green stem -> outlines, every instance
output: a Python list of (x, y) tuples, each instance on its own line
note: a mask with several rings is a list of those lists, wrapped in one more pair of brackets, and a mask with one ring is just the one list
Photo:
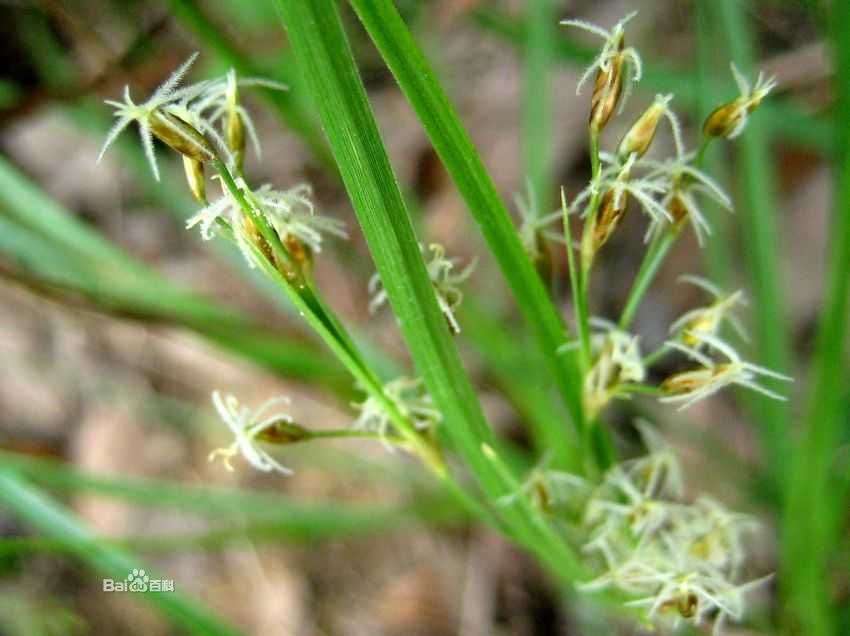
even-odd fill
[(593, 236), (601, 195), (600, 189), (601, 163), (599, 156), (599, 132), (591, 126), (589, 136), (591, 171), (591, 184), (593, 189), (589, 203), (584, 213), (585, 218), (581, 242), (581, 262), (578, 291), (577, 316), (581, 323), (578, 328), (580, 334), (585, 334), (581, 341), (582, 351), (582, 358), (588, 361), (585, 374), (589, 368), (592, 355), (590, 343), (589, 310), (589, 281), (593, 258)]
[(658, 348), (643, 359), (643, 363), (646, 368), (650, 367), (670, 353), (674, 350), (665, 343), (658, 347)]
[(579, 353), (582, 376), (586, 376), (590, 368), (591, 358), (589, 327), (589, 319), (587, 315), (587, 307), (584, 303), (580, 279), (581, 275), (576, 264), (569, 217), (569, 212), (563, 187), (561, 193), (561, 198), (564, 232), (573, 304), (577, 331), (579, 338)]
[(663, 394), (657, 386), (640, 384), (621, 384), (618, 388), (619, 391), (624, 393), (644, 395), (657, 396)]
[(659, 270), (670, 249), (678, 236), (680, 230), (677, 225), (670, 225), (664, 230), (657, 240), (653, 240), (645, 255), (628, 296), (624, 309), (619, 322), (619, 327), (624, 330), (628, 330), (649, 287)]
[[(586, 361), (583, 377), (590, 371), (592, 363), (592, 352), (590, 334), (590, 321), (589, 298), (590, 277), (594, 255), (593, 236), (601, 198), (601, 190), (600, 186), (602, 167), (600, 156), (599, 131), (592, 125), (589, 130), (589, 150), (591, 166), (591, 183), (594, 188), (586, 210), (581, 245), (581, 265), (577, 309), (577, 315), (580, 323), (579, 332), (583, 337), (581, 343), (582, 359)], [(591, 476), (599, 470), (604, 471), (616, 461), (616, 452), (608, 431), (602, 424), (598, 417), (590, 417), (589, 424), (582, 433), (582, 449), (592, 449), (595, 466), (585, 457), (585, 468)]]
[(713, 137), (703, 136), (699, 147), (694, 160), (694, 166), (698, 169), (702, 169), (705, 160), (705, 156)]

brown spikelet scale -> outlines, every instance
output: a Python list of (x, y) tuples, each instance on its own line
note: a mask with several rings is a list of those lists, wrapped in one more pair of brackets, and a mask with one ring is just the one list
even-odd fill
[(195, 200), (201, 203), (206, 203), (205, 177), (204, 166), (203, 162), (183, 154), (182, 156), (185, 174), (189, 188)]
[(684, 618), (690, 618), (695, 615), (699, 604), (698, 597), (692, 592), (688, 592), (690, 593), (680, 596), (677, 603), (677, 608), (680, 614)]
[(245, 126), (241, 116), (236, 110), (231, 110), (228, 114), (225, 128), (226, 140), (228, 147), (232, 153), (237, 166), (241, 169), (244, 163), (244, 159), (246, 143)]
[[(596, 74), (594, 89), (591, 100), (591, 108), (589, 120), (590, 126), (598, 131), (602, 130), (615, 112), (623, 91), (622, 71), (624, 59), (621, 53), (611, 59), (609, 70), (600, 69)], [(622, 50), (622, 40), (620, 46)]]
[(737, 100), (720, 106), (710, 113), (704, 122), (703, 129), (704, 134), (709, 137), (727, 137), (738, 125), (742, 116), (742, 111), (740, 105)]
[(288, 421), (282, 420), (273, 423), (269, 426), (257, 434), (257, 439), (273, 444), (282, 445), (296, 443), (310, 438), (311, 434), (307, 430), (300, 426)]
[(194, 160), (202, 162), (210, 161), (216, 157), (216, 153), (210, 141), (199, 131), (195, 127), (171, 113), (158, 109), (150, 119), (150, 126), (152, 134), (158, 139), (179, 153)]
[(312, 250), (296, 237), (292, 235), (287, 235), (282, 242), (285, 249), (292, 260), (301, 270), (308, 271), (312, 268), (313, 259)]
[(628, 196), (626, 192), (621, 193), (619, 197), (616, 197), (614, 191), (609, 189), (603, 196), (600, 205), (598, 216), (593, 231), (593, 250), (595, 254), (610, 238), (624, 216), (628, 201)]
[(269, 244), (259, 231), (254, 222), (249, 216), (246, 215), (242, 217), (242, 221), (245, 233), (250, 242), (258, 247), (268, 261), (274, 263), (275, 261), (273, 252)]
[(669, 377), (663, 381), (659, 388), (663, 394), (673, 395), (690, 392), (695, 390), (704, 382), (696, 378), (685, 376), (678, 374)]
[(677, 194), (673, 194), (668, 205), (667, 209), (673, 219), (674, 223), (685, 221), (688, 215), (688, 210), (680, 196)]

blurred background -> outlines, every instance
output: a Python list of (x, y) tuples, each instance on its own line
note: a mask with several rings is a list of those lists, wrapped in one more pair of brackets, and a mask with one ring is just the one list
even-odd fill
[[(321, 211), (347, 222), (349, 241), (330, 240), (315, 262), (318, 284), (386, 378), (411, 369), (393, 318), (387, 310), (369, 316), (367, 285), (373, 266), (288, 49), (274, 2), (7, 0), (0, 10), (0, 488), (0, 635), (180, 633), (158, 604), (138, 595), (101, 592), (104, 573), (143, 567), (172, 582), (179, 597), (249, 634), (442, 635), (635, 633), (635, 626), (609, 624), (588, 604), (564, 597), (530, 557), (464, 515), (412, 461), (377, 444), (341, 442), (293, 446), (275, 455), (296, 471), (293, 477), (259, 474), (237, 457), (234, 473), (206, 460), (209, 451), (232, 441), (208, 402), (213, 388), (233, 393), (250, 406), (280, 393), (292, 397), (295, 421), (333, 429), (350, 425), (356, 393), (345, 373), (282, 298), (227, 247), (184, 230), (184, 219), (195, 210), (174, 153), (157, 148), (162, 181), (154, 182), (132, 130), (94, 164), (112, 117), (102, 99), (119, 99), (125, 84), (141, 100), (194, 51), (200, 52), (191, 79), (236, 71), (285, 81), (287, 93), (244, 93), (264, 143), (262, 159), (249, 153), (246, 169), (256, 182), (283, 188), (309, 181)], [(589, 180), (586, 122), (590, 94), (575, 95), (576, 82), (599, 42), (556, 21), (576, 16), (607, 27), (637, 8), (627, 36), (645, 57), (645, 78), (603, 137), (609, 149), (657, 93), (673, 92), (689, 147), (697, 146), (701, 121), (715, 106), (737, 95), (727, 64), (776, 76), (780, 84), (739, 141), (713, 145), (706, 165), (737, 202), (735, 215), (709, 208), (714, 235), (702, 251), (689, 231), (673, 250), (635, 323), (648, 352), (661, 342), (672, 319), (704, 300), (696, 289), (675, 282), (682, 273), (706, 274), (725, 287), (747, 289), (751, 359), (797, 377), (788, 404), (768, 404), (731, 393), (701, 403), (683, 414), (635, 400), (611, 416), (623, 447), (636, 444), (630, 423), (637, 414), (656, 420), (683, 458), (690, 494), (707, 493), (763, 522), (750, 548), (750, 576), (779, 570), (784, 514), (780, 475), (789, 470), (795, 430), (804, 435), (808, 370), (822, 301), (833, 186), (832, 158), (839, 153), (827, 6), (814, 0), (584, 1), (400, 0), (397, 5), (441, 79), (506, 201), (533, 186), (541, 206), (555, 208), (560, 184), (573, 197)], [(464, 262), (479, 254), (479, 267), (466, 287), (458, 342), (493, 425), (520, 448), (529, 447), (528, 419), (549, 400), (540, 366), (519, 331), (516, 309), (461, 199), (397, 86), (352, 12), (343, 12), (376, 117), (424, 243), (439, 241)], [(825, 588), (840, 633), (850, 633), (847, 520), (848, 382), (840, 382), (842, 417), (826, 450), (832, 532), (810, 548), (830, 556)], [(592, 294), (595, 315), (616, 317), (643, 254), (644, 218), (633, 212), (602, 252)], [(772, 634), (788, 627), (775, 580), (760, 595), (744, 627), (729, 627), (730, 634)], [(563, 247), (551, 243), (541, 249), (538, 267), (568, 317), (571, 312)], [(669, 135), (661, 132), (652, 151), (663, 157), (673, 152)], [(84, 527), (108, 539), (88, 540)]]

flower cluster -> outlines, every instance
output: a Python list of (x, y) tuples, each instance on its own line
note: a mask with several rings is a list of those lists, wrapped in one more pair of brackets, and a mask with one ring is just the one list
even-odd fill
[[(672, 95), (658, 95), (628, 129), (612, 153), (600, 149), (601, 131), (623, 106), (630, 82), (640, 79), (640, 56), (625, 44), (624, 26), (633, 13), (608, 30), (573, 19), (561, 24), (579, 27), (605, 39), (601, 51), (579, 81), (579, 90), (595, 71), (596, 77), (588, 127), (592, 174), (590, 182), (561, 213), (579, 215), (583, 220), (579, 259), (573, 259), (573, 245), (566, 245), (579, 341), (566, 344), (565, 349), (580, 348), (584, 373), (583, 398), (584, 415), (591, 423), (612, 400), (640, 393), (657, 395), (662, 403), (680, 404), (680, 410), (731, 385), (749, 388), (776, 400), (785, 398), (762, 384), (764, 379), (791, 381), (789, 377), (745, 361), (720, 334), (727, 323), (746, 341), (746, 337), (734, 311), (745, 302), (742, 290), (727, 293), (705, 279), (687, 275), (680, 278), (712, 296), (709, 303), (684, 313), (669, 327), (669, 338), (659, 350), (643, 358), (637, 336), (627, 331), (655, 272), (686, 224), (690, 224), (701, 247), (712, 232), (701, 205), (706, 199), (731, 212), (731, 199), (701, 167), (706, 147), (716, 138), (733, 139), (743, 131), (749, 117), (776, 84), (760, 74), (752, 87), (733, 64), (732, 70), (741, 95), (715, 109), (704, 122), (702, 140), (695, 153), (686, 148), (678, 118), (671, 109)], [(713, 619), (715, 633), (728, 621), (743, 618), (746, 592), (765, 579), (739, 584), (744, 555), (741, 537), (755, 525), (746, 516), (734, 514), (705, 496), (691, 503), (684, 502), (682, 470), (674, 453), (647, 424), (638, 424), (649, 454), (613, 465), (596, 483), (556, 470), (536, 468), (519, 490), (547, 511), (560, 502), (574, 507), (567, 517), (577, 521), (585, 555), (601, 573), (581, 586), (586, 591), (612, 589), (631, 597), (626, 605), (643, 609), (651, 622), (700, 623)], [(649, 246), (618, 324), (588, 317), (590, 276), (596, 257), (617, 230), (632, 201), (649, 217), (643, 241)], [(689, 367), (666, 378), (659, 386), (645, 385), (646, 369), (661, 356), (676, 352), (684, 355)], [(663, 122), (669, 126), (674, 156), (661, 160), (646, 156)]]
[[(463, 294), (458, 286), (468, 279), (477, 265), (478, 260), (474, 259), (458, 272), (454, 270), (459, 264), (459, 258), (446, 258), (444, 246), (437, 244), (429, 244), (431, 257), (426, 264), (427, 273), (434, 289), (439, 307), (446, 319), (453, 333), (460, 333), (461, 329), (454, 312), (463, 300)], [(368, 287), (371, 298), (369, 306), (369, 312), (374, 313), (387, 302), (388, 297), (377, 272), (370, 279)]]
[(126, 127), (135, 122), (138, 126), (141, 140), (147, 159), (155, 178), (159, 181), (159, 171), (154, 151), (153, 138), (157, 138), (190, 159), (203, 163), (221, 156), (226, 157), (229, 164), (236, 165), (244, 150), (244, 133), (240, 136), (239, 130), (243, 127), (248, 130), (259, 156), (260, 148), (252, 120), (245, 109), (238, 104), (237, 86), (261, 86), (276, 90), (287, 90), (285, 85), (269, 80), (258, 78), (237, 79), (233, 69), (224, 78), (202, 81), (179, 89), (179, 84), (197, 57), (196, 52), (182, 65), (143, 103), (137, 105), (130, 96), (129, 86), (125, 87), (123, 102), (107, 100), (107, 104), (115, 108), (116, 123), (108, 134), (98, 157), (99, 162), (106, 150)]
[[(235, 182), (243, 198), (251, 207), (255, 214), (263, 216), (275, 231), (285, 247), (291, 252), (296, 253), (303, 247), (317, 253), (321, 251), (324, 232), (341, 238), (347, 238), (344, 223), (338, 220), (316, 214), (312, 198), (312, 188), (306, 184), (300, 184), (288, 190), (275, 190), (268, 183), (252, 191), (242, 177), (237, 177)], [(256, 260), (252, 248), (254, 229), (250, 218), (245, 215), (242, 203), (227, 189), (219, 199), (199, 211), (185, 222), (188, 229), (199, 225), (202, 238), (208, 240), (213, 238), (218, 220), (225, 220), (234, 231), (237, 243), (250, 266), (254, 268)]]
[(756, 527), (755, 521), (746, 516), (730, 512), (714, 500), (704, 497), (691, 504), (679, 502), (682, 494), (681, 469), (672, 450), (664, 446), (647, 425), (642, 423), (641, 428), (650, 451), (648, 455), (616, 465), (606, 473), (601, 483), (587, 499), (582, 524), (588, 537), (583, 550), (602, 572), (595, 578), (579, 585), (586, 592), (615, 588), (631, 598), (625, 605), (644, 609), (650, 621), (675, 625), (687, 621), (699, 624), (714, 616), (714, 632), (718, 634), (727, 620), (739, 620), (743, 617), (747, 592), (767, 579), (761, 579), (742, 584), (738, 583), (744, 559), (743, 536)]

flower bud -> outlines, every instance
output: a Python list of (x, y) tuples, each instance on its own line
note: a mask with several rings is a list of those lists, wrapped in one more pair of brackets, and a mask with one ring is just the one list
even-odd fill
[(150, 118), (150, 130), (155, 137), (173, 149), (183, 155), (200, 162), (210, 161), (216, 157), (216, 153), (210, 141), (195, 127), (181, 118), (167, 111), (158, 108)]
[(637, 120), (622, 139), (617, 150), (617, 154), (620, 160), (625, 161), (633, 152), (639, 159), (647, 152), (656, 133), (661, 117), (665, 115), (668, 103), (672, 99), (672, 95), (658, 95), (653, 103)]
[(184, 170), (189, 188), (196, 201), (206, 204), (205, 179), (204, 167), (203, 162), (192, 158), (186, 155), (182, 155)]

